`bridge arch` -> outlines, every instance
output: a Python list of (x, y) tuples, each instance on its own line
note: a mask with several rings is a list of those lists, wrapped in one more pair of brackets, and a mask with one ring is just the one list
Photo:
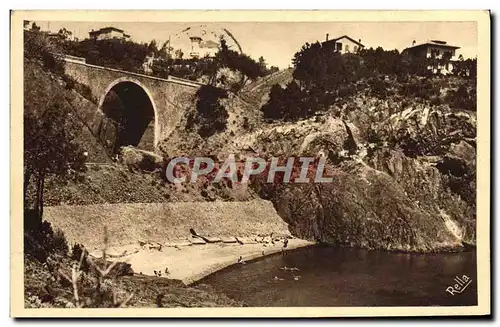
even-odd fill
[[(105, 89), (99, 100), (98, 109), (105, 118), (105, 123), (101, 125), (100, 132), (100, 137), (105, 139), (112, 151), (116, 152), (120, 146), (129, 145), (138, 146), (150, 150), (155, 150), (158, 143), (159, 131), (158, 110), (152, 94), (145, 85), (138, 80), (132, 77), (125, 76), (114, 80)], [(153, 131), (150, 131), (152, 123)], [(110, 129), (110, 124), (113, 125)]]

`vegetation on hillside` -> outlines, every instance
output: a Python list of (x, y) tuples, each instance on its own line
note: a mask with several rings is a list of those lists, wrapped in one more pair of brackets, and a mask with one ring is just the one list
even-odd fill
[[(203, 58), (194, 62), (171, 61), (171, 65), (157, 64), (155, 74), (171, 74), (186, 63), (189, 68), (183, 76), (196, 79), (206, 76), (208, 84), (198, 90), (192, 110), (187, 114), (169, 139), (161, 142), (171, 144), (163, 155), (210, 155), (235, 151), (251, 151), (263, 155), (325, 155), (341, 180), (356, 187), (353, 197), (365, 200), (364, 208), (372, 208), (374, 220), (378, 215), (391, 217), (401, 241), (417, 245), (419, 241), (406, 235), (416, 230), (400, 225), (400, 217), (377, 206), (381, 199), (375, 190), (369, 194), (363, 183), (365, 174), (374, 172), (373, 180), (399, 196), (386, 197), (409, 205), (402, 212), (406, 222), (419, 215), (425, 229), (433, 225), (440, 214), (435, 205), (439, 201), (446, 204), (450, 215), (466, 228), (467, 240), (474, 240), (475, 166), (473, 160), (466, 161), (463, 157), (475, 157), (475, 113), (476, 105), (475, 60), (459, 61), (452, 76), (431, 76), (426, 69), (438, 61), (409, 60), (397, 51), (386, 51), (381, 48), (364, 50), (357, 54), (339, 55), (320, 44), (307, 44), (294, 56), (294, 69), (267, 76), (268, 70), (262, 57), (258, 62), (224, 47), (224, 41), (215, 58)], [(174, 187), (160, 178), (155, 161), (152, 169), (133, 169), (133, 165), (95, 166), (68, 182), (63, 179), (50, 181), (50, 204), (73, 204), (174, 201), (183, 200), (248, 199), (263, 192), (224, 185), (185, 185)], [(364, 209), (338, 211), (331, 207), (320, 219), (327, 238), (336, 242), (354, 235), (364, 223)], [(55, 76), (58, 69), (57, 60), (52, 61), (51, 56), (39, 56), (38, 61), (48, 76)], [(316, 190), (324, 208), (338, 192), (336, 186)], [(277, 203), (283, 199), (278, 191), (288, 191), (287, 185), (266, 191), (266, 198), (275, 199)], [(347, 229), (330, 238), (330, 224)], [(389, 247), (389, 241), (370, 240), (372, 246)], [(318, 226), (306, 226), (308, 235), (319, 235)], [(113, 56), (113, 51), (126, 51), (117, 46), (104, 50), (107, 56)], [(350, 199), (338, 197), (340, 207), (349, 203)], [(154, 43), (143, 46), (149, 51), (158, 47)], [(63, 78), (60, 84), (67, 87), (72, 82)], [(358, 238), (356, 245), (363, 246), (363, 238)], [(326, 219), (335, 213), (337, 221)], [(301, 189), (296, 189), (298, 198), (303, 193)], [(385, 230), (381, 235), (389, 235), (392, 231)], [(318, 223), (316, 216), (308, 222)], [(350, 212), (348, 218), (341, 212)], [(58, 92), (43, 91), (50, 95)], [(425, 188), (421, 195), (416, 191)], [(243, 84), (243, 92), (237, 92)]]
[[(432, 75), (427, 67), (431, 67), (439, 61), (433, 58), (425, 59), (409, 58), (395, 50), (387, 51), (380, 48), (363, 50), (356, 54), (341, 54), (333, 51), (332, 47), (318, 42), (313, 44), (306, 43), (295, 55), (293, 59), (294, 71), (293, 75), (294, 79), (283, 88), (279, 84), (272, 87), (269, 100), (261, 109), (265, 118), (275, 120), (279, 119), (292, 121), (311, 116), (318, 112), (324, 111), (333, 105), (343, 102), (360, 92), (368, 89), (371, 95), (384, 99), (388, 96), (396, 94), (406, 97), (416, 97), (426, 100), (434, 100), (437, 104), (436, 98), (441, 90), (430, 82)], [(475, 102), (475, 89), (468, 91), (460, 88), (458, 95), (452, 92), (448, 95), (453, 107), (461, 106), (462, 109), (472, 110)], [(458, 61), (454, 70), (454, 75), (474, 81), (476, 76), (476, 61), (469, 59), (465, 61)]]
[[(25, 218), (33, 221), (26, 221), (27, 225), (40, 224), (43, 213), (45, 179), (49, 175), (65, 176), (73, 169), (78, 169), (78, 159), (81, 154), (75, 140), (75, 130), (72, 124), (71, 110), (58, 83), (52, 80), (45, 81), (32, 75), (34, 69), (33, 65), (42, 66), (46, 74), (53, 74), (54, 78), (60, 78), (64, 76), (62, 65), (52, 54), (42, 39), (28, 32), (25, 39), (24, 60), (25, 77), (24, 84), (24, 162), (24, 202), (27, 214)], [(35, 192), (34, 200), (27, 195), (33, 181)]]
[[(143, 64), (148, 57), (153, 57), (152, 76), (164, 77), (173, 76), (195, 80), (199, 80), (205, 77), (210, 85), (215, 85), (221, 77), (217, 74), (221, 68), (228, 68), (241, 74), (243, 78), (239, 81), (243, 83), (248, 79), (253, 80), (257, 78), (277, 71), (277, 67), (272, 66), (268, 68), (265, 59), (261, 56), (257, 62), (249, 56), (229, 48), (224, 38), (220, 38), (218, 51), (214, 57), (192, 58), (184, 58), (181, 49), (175, 50), (166, 42), (159, 46), (155, 40), (145, 43), (139, 43), (132, 41), (107, 39), (103, 40), (87, 39), (80, 41), (71, 40), (71, 33), (63, 28), (58, 33), (58, 37), (52, 38), (50, 42), (54, 50), (70, 55), (85, 58), (87, 63), (135, 72), (144, 73)], [(27, 34), (43, 34), (39, 29), (32, 29)]]
[[(219, 41), (219, 49), (213, 57), (195, 58), (184, 58), (178, 50), (175, 59), (171, 54), (173, 49), (165, 42), (160, 48), (154, 39), (149, 43), (137, 43), (132, 41), (118, 40), (101, 40), (87, 39), (80, 41), (71, 40), (71, 33), (64, 28), (59, 31), (58, 37), (54, 37), (47, 41), (46, 34), (37, 28), (30, 31), (25, 31), (25, 38), (31, 46), (36, 45), (35, 41), (40, 42), (38, 51), (45, 57), (46, 65), (63, 76), (62, 63), (54, 61), (52, 53), (62, 53), (85, 58), (87, 63), (141, 73), (144, 73), (144, 64), (149, 55), (156, 59), (152, 60), (151, 75), (165, 78), (171, 76), (206, 82), (208, 86), (201, 88), (196, 95), (196, 110), (189, 120), (189, 126), (196, 125), (196, 129), (202, 137), (210, 136), (225, 129), (228, 116), (227, 111), (220, 100), (228, 98), (228, 92), (237, 93), (247, 82), (277, 71), (277, 67), (269, 67), (262, 56), (256, 61), (246, 54), (230, 49), (222, 36)], [(67, 75), (63, 77), (68, 88), (75, 88), (79, 93), (92, 102), (97, 102), (87, 87), (79, 84)]]

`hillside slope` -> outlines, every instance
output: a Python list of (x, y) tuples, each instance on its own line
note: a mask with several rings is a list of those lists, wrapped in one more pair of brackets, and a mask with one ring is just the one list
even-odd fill
[[(369, 82), (360, 81), (355, 93), (341, 99), (332, 106), (310, 118), (289, 122), (267, 122), (262, 119), (260, 108), (274, 83), (286, 84), (291, 80), (293, 71), (286, 69), (245, 86), (241, 93), (223, 101), (229, 114), (228, 125), (225, 131), (204, 139), (194, 131), (186, 129), (186, 120), (182, 121), (168, 139), (162, 141), (160, 147), (166, 157), (208, 155), (224, 158), (229, 154), (246, 155), (250, 152), (264, 156), (326, 156), (329, 161), (329, 169), (336, 174), (336, 182), (316, 189), (310, 186), (287, 185), (268, 190), (265, 197), (272, 201), (279, 214), (290, 226), (292, 232), (299, 237), (342, 245), (421, 252), (457, 249), (467, 244), (475, 244), (475, 156), (476, 116), (474, 111), (458, 107), (450, 92), (462, 86), (473, 91), (472, 81), (455, 77), (422, 79), (413, 77), (405, 84), (395, 79), (385, 81), (390, 91), (384, 95), (377, 93)], [(51, 205), (68, 204), (147, 203), (190, 201), (245, 201), (255, 199), (262, 189), (224, 185), (194, 186), (188, 185), (174, 186), (164, 182), (157, 174), (146, 174), (117, 164), (109, 167), (90, 168), (80, 181), (57, 186), (49, 183), (47, 189), (47, 200)], [(431, 85), (434, 94), (427, 99), (416, 86)], [(313, 197), (303, 207), (297, 207), (305, 193)]]
[(189, 202), (140, 204), (142, 203), (89, 205), (85, 206), (66, 206), (46, 207), (45, 218), (57, 228), (62, 229), (71, 243), (83, 243), (90, 249), (99, 249), (102, 245), (102, 240), (96, 235), (101, 235), (106, 225), (110, 235), (109, 240), (109, 247), (152, 242), (164, 245), (177, 240), (187, 240), (191, 235), (190, 228), (194, 229), (198, 234), (208, 237), (255, 237), (259, 235), (268, 235), (272, 233), (277, 236), (289, 235), (287, 224), (278, 216), (271, 202), (258, 199), (253, 201), (237, 202)]

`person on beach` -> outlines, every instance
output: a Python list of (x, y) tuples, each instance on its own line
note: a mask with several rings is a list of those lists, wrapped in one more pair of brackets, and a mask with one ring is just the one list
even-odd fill
[(284, 241), (282, 242), (284, 243), (283, 246), (282, 251), (282, 255), (285, 255), (285, 248), (287, 248), (288, 244), (288, 238), (285, 237)]

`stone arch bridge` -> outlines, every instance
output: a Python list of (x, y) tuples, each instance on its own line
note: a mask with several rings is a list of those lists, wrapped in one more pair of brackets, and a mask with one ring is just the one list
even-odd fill
[(132, 145), (148, 150), (156, 150), (159, 141), (167, 137), (193, 104), (194, 95), (202, 83), (173, 77), (161, 78), (89, 64), (82, 58), (64, 55), (65, 73), (80, 83), (89, 87), (93, 97), (97, 103), (97, 107), (87, 111), (84, 118), (94, 135), (104, 142), (107, 147), (114, 152), (122, 145)]

